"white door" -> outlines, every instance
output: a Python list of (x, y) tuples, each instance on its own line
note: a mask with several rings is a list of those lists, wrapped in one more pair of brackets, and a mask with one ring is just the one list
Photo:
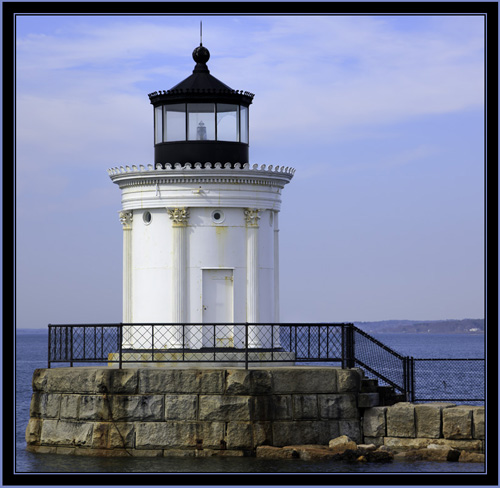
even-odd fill
[(203, 347), (234, 347), (233, 326), (217, 326), (212, 324), (233, 322), (233, 270), (229, 269), (204, 269), (202, 272), (202, 322), (207, 325), (203, 327)]

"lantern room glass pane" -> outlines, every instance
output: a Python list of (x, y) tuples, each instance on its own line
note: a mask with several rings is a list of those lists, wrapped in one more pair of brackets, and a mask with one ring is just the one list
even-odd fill
[(217, 140), (222, 141), (226, 141), (239, 142), (239, 106), (232, 104), (225, 104), (217, 103)]
[(188, 117), (188, 140), (215, 140), (215, 103), (192, 103), (187, 105)]
[(165, 105), (165, 114), (164, 141), (168, 142), (175, 141), (186, 141), (186, 108), (185, 104), (173, 104), (171, 105)]
[(248, 107), (242, 105), (241, 107), (240, 105), (240, 120), (241, 142), (244, 143), (248, 144), (249, 142), (249, 123), (248, 118), (249, 114)]
[(160, 105), (159, 107), (155, 107), (155, 112), (154, 110), (155, 118), (155, 144), (163, 142), (162, 141), (162, 134), (163, 130), (162, 125), (162, 108)]

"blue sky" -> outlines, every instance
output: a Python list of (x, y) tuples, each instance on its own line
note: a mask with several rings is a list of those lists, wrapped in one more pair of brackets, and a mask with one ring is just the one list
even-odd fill
[(199, 21), (203, 20), (203, 43), (212, 53), (208, 66), (214, 76), (233, 88), (256, 93), (250, 109), (250, 162), (296, 167), (294, 180), (284, 189), (280, 222), (281, 316), (282, 322), (484, 318), (484, 24), (481, 16), (19, 16), (16, 23), (17, 327), (40, 328), (50, 323), (117, 322), (121, 320), (122, 229), (118, 218), (120, 191), (110, 180), (106, 169), (119, 165), (146, 164), (153, 162), (153, 116), (147, 93), (168, 89), (190, 75), (195, 64), (190, 55), (199, 42)]

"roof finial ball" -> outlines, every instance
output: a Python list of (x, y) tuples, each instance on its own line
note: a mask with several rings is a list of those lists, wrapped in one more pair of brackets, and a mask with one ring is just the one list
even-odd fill
[(200, 46), (196, 47), (193, 52), (192, 54), (194, 61), (198, 64), (206, 64), (210, 58), (210, 54), (207, 48), (206, 48), (200, 44)]

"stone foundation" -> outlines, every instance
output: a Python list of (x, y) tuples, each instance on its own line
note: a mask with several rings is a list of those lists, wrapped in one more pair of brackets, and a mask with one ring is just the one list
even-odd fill
[(381, 406), (366, 409), (363, 418), (363, 429), (365, 442), (374, 444), (378, 446), (383, 445), (395, 451), (404, 451), (426, 449), (430, 445), (446, 447), (463, 451), (484, 452), (485, 427), (484, 418), (484, 407), (478, 406), (455, 405), (450, 403), (437, 403), (413, 404), (404, 402), (387, 407)]
[(304, 367), (294, 366), (256, 369), (228, 368), (221, 369), (133, 368), (122, 369), (88, 367), (39, 369), (34, 372), (30, 419), (25, 433), (28, 451), (83, 455), (114, 456), (253, 456), (259, 446), (272, 446), (278, 448), (303, 445), (328, 446), (330, 440), (346, 435), (356, 444), (371, 444), (411, 455), (423, 450), (448, 449), (474, 453), (484, 453), (484, 407), (462, 406), (447, 403), (417, 404), (401, 402), (391, 406), (376, 406), (379, 399), (376, 382), (363, 378), (362, 370), (325, 367)]
[(153, 368), (121, 369), (84, 367), (45, 369), (36, 370), (33, 377), (33, 393), (28, 426), (26, 432), (27, 447), (29, 451), (85, 455), (114, 456), (167, 456), (254, 455), (257, 447), (265, 445), (278, 447), (301, 444), (328, 444), (330, 440), (341, 435), (347, 435), (356, 442), (362, 442), (361, 420), (357, 402), (363, 373), (357, 369), (346, 370), (328, 367), (295, 367), (251, 369), (184, 369)]

